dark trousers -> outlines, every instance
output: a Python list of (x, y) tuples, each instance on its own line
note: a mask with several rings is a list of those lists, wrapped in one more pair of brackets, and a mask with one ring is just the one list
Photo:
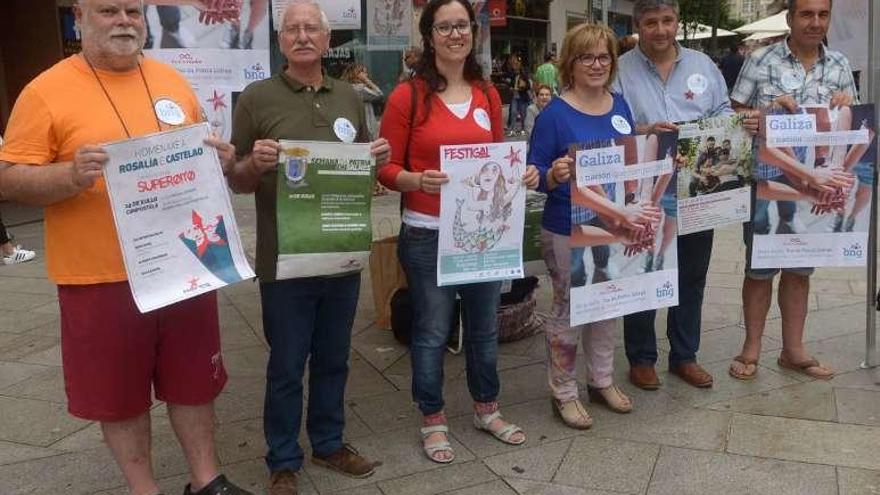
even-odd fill
[[(667, 334), (670, 344), (669, 364), (670, 368), (686, 363), (695, 361), (700, 342), (701, 312), (707, 272), (711, 256), (714, 231), (710, 230), (677, 237), (678, 255), (679, 306), (669, 308), (667, 320)], [(657, 360), (657, 352), (655, 326), (655, 309), (625, 316), (624, 321), (625, 349), (630, 365), (653, 365)]]
[(2, 245), (8, 243), (11, 239), (3, 223), (2, 222), (2, 217), (0, 217), (0, 245)]
[(356, 311), (360, 284), (360, 273), (337, 277), (313, 277), (261, 283), (260, 288), (265, 336), (270, 347), (264, 408), (264, 432), (268, 450), (266, 460), (270, 473), (286, 469), (298, 471), (303, 463), (303, 451), (298, 442), (302, 418), (303, 398), (303, 378), (307, 361), (309, 368), (308, 401), (306, 428), (314, 454), (325, 457), (343, 447), (344, 395), (348, 371), (351, 331)]

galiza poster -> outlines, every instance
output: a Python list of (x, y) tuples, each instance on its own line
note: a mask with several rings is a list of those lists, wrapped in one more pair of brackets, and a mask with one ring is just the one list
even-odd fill
[(570, 324), (574, 326), (647, 310), (678, 305), (678, 268), (676, 206), (676, 185), (673, 180), (677, 133), (665, 133), (622, 137), (573, 145), (569, 154), (574, 157), (574, 177), (571, 189), (571, 230), (570, 243), (572, 252), (570, 302)]
[(874, 105), (856, 105), (831, 109), (827, 106), (805, 105), (792, 114), (779, 110), (763, 115), (755, 174), (756, 182), (756, 197), (752, 222), (753, 239), (751, 254), (751, 268), (783, 268), (837, 266), (864, 266), (866, 262), (870, 204), (874, 188), (877, 155)]
[(748, 222), (750, 213), (751, 191), (750, 184), (753, 165), (752, 138), (743, 127), (743, 114), (709, 118), (680, 124), (677, 156), (678, 208), (678, 227), (680, 235), (712, 229), (732, 224)]
[(255, 276), (246, 259), (216, 150), (203, 142), (209, 132), (209, 125), (201, 124), (104, 145), (110, 157), (104, 174), (128, 278), (136, 305), (141, 312), (148, 312)]
[(523, 241), (526, 189), (521, 179), (525, 172), (526, 142), (510, 142), (466, 145), (440, 146), (441, 170), (448, 175), (449, 181), (440, 191), (440, 222), (437, 270), (439, 286), (523, 278)]
[(278, 248), (277, 279), (283, 279), (338, 274), (362, 270), (367, 265), (372, 239), (372, 228), (370, 211), (375, 171), (375, 159), (370, 155), (370, 144), (280, 140), (281, 152), (279, 157), (277, 189), (277, 212)]

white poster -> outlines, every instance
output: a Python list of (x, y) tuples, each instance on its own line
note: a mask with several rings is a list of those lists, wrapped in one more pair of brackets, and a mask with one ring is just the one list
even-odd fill
[[(357, 30), (361, 29), (361, 4), (360, 0), (320, 0), (319, 4), (324, 12), (327, 16), (332, 30)], [(282, 15), (290, 0), (272, 0), (273, 23), (277, 32), (282, 24)], [(374, 1), (370, 0), (368, 5)]]
[(210, 126), (212, 133), (226, 141), (231, 141), (232, 113), (232, 98), (233, 88), (228, 87), (206, 86), (202, 86), (196, 92), (202, 109), (204, 113), (205, 120)]
[(743, 127), (743, 113), (729, 116), (715, 117), (679, 124), (679, 137), (677, 155), (678, 211), (677, 215), (679, 234), (683, 235), (749, 221), (750, 215), (751, 192), (750, 181), (753, 165), (752, 138)]
[[(828, 34), (828, 44), (831, 49), (842, 52), (848, 59), (854, 71), (867, 71), (869, 60), (869, 22), (870, 18), (869, 11), (869, 0), (835, 0), (833, 6), (833, 12), (831, 16), (831, 22)], [(864, 85), (867, 79), (862, 79)]]
[(203, 142), (209, 132), (209, 124), (201, 124), (104, 145), (110, 157), (104, 175), (130, 286), (138, 309), (145, 313), (255, 276), (246, 259), (216, 150)]
[(521, 179), (525, 172), (526, 142), (509, 142), (466, 145), (440, 146), (441, 170), (449, 176), (449, 182), (441, 188), (439, 241), (437, 266), (438, 286), (523, 278), (523, 241), (526, 188)]
[(172, 65), (182, 73), (197, 91), (220, 87), (240, 91), (251, 82), (267, 78), (270, 74), (268, 0), (229, 0), (215, 10), (191, 6), (145, 5), (148, 38), (144, 50), (145, 54)]
[(676, 192), (673, 176), (677, 133), (668, 132), (659, 134), (630, 136), (575, 145), (569, 150), (575, 161), (575, 177), (571, 187), (572, 215), (570, 244), (572, 250), (570, 302), (570, 324), (574, 326), (652, 309), (678, 305), (677, 225), (674, 215)]
[(367, 21), (367, 50), (385, 50), (389, 51), (404, 50), (410, 46), (410, 40), (412, 21), (412, 0), (376, 0), (368, 2)]
[(754, 269), (837, 266), (865, 266), (868, 254), (867, 247), (870, 205), (875, 183), (876, 145), (876, 125), (873, 105), (855, 105), (831, 110), (825, 106), (805, 106), (797, 114), (777, 113), (764, 115), (766, 138), (759, 147), (755, 171), (756, 197), (752, 222), (753, 238), (751, 265)]

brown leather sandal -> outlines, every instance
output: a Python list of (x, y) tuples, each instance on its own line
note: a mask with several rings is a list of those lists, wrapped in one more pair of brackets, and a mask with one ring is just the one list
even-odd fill
[(813, 356), (808, 359), (797, 363), (790, 361), (786, 358), (784, 353), (781, 353), (776, 363), (781, 367), (787, 369), (797, 372), (816, 379), (825, 380), (830, 380), (835, 376), (833, 371), (829, 374), (818, 373), (810, 369), (823, 367)]
[(746, 372), (737, 372), (734, 368), (732, 363), (728, 370), (729, 375), (737, 380), (746, 381), (752, 380), (756, 377), (758, 370), (758, 359), (748, 359), (741, 355), (739, 355), (733, 358), (733, 361), (741, 364), (745, 366), (754, 366), (754, 370), (750, 373)]

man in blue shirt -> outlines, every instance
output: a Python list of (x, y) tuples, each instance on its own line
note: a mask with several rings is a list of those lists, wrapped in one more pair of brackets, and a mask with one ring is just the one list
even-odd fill
[[(639, 35), (639, 45), (620, 58), (620, 70), (615, 88), (624, 96), (632, 110), (638, 133), (677, 130), (675, 123), (733, 113), (723, 77), (713, 61), (704, 54), (682, 47), (675, 39), (679, 24), (678, 0), (638, 0), (633, 7), (634, 25)], [(706, 278), (712, 248), (713, 230), (678, 237), (679, 259), (688, 261), (679, 265), (679, 306), (669, 309), (667, 323), (667, 335), (670, 341), (669, 370), (694, 387), (712, 387), (713, 377), (695, 362), (700, 340), (701, 309)], [(658, 357), (654, 324), (656, 312), (652, 310), (626, 316), (624, 320), (626, 354), (630, 363), (630, 382), (646, 390), (656, 390), (660, 385), (654, 366)], [(677, 210), (673, 196), (668, 196), (663, 202), (667, 222), (675, 222)]]

